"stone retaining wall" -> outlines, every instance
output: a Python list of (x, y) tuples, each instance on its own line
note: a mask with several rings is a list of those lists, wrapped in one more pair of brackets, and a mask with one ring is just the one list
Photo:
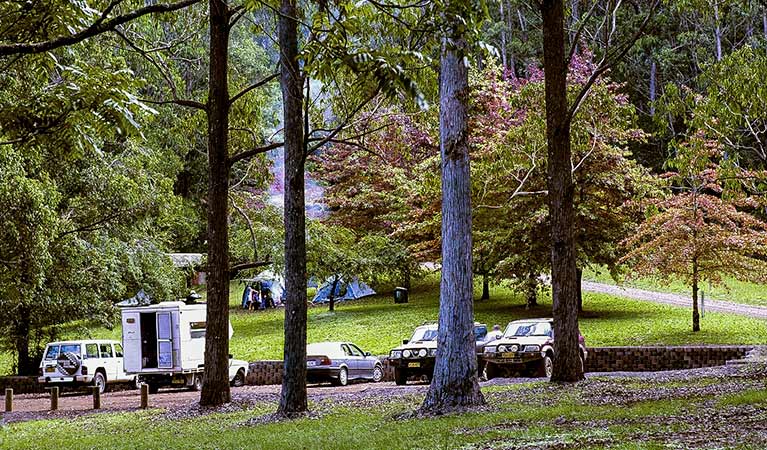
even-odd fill
[(46, 392), (44, 387), (42, 384), (38, 384), (36, 376), (7, 376), (3, 377), (0, 377), (0, 395), (5, 395), (5, 388), (12, 388), (15, 395), (19, 394), (38, 393)]
[(590, 348), (586, 364), (586, 372), (643, 371), (658, 371), (688, 369), (724, 365), (729, 360), (742, 359), (750, 350), (755, 349), (754, 345), (708, 345), (704, 346), (660, 346), (612, 347), (596, 347)]
[[(748, 352), (757, 347), (753, 345), (711, 345), (707, 346), (597, 347), (589, 348), (589, 354), (586, 364), (586, 372), (639, 371), (657, 371), (687, 369), (723, 365), (729, 360), (736, 360), (744, 358)], [(282, 360), (264, 360), (250, 363), (246, 383), (252, 385), (280, 384), (282, 379)], [(5, 387), (14, 388), (14, 394), (37, 393), (46, 392), (43, 386), (37, 383), (36, 377), (20, 377), (0, 377), (0, 395), (4, 394)], [(384, 381), (393, 381), (394, 377), (393, 368), (389, 365), (387, 357), (381, 356), (384, 369)]]

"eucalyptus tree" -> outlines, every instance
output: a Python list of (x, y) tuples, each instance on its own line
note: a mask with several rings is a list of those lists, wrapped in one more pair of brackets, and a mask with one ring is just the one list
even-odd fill
[(0, 203), (4, 212), (0, 218), (0, 325), (3, 348), (11, 348), (16, 356), (19, 374), (34, 373), (39, 345), (57, 334), (60, 325), (74, 321), (92, 321), (112, 327), (116, 315), (113, 303), (134, 294), (141, 287), (157, 298), (167, 298), (179, 293), (178, 280), (164, 251), (168, 248), (168, 230), (178, 218), (179, 207), (166, 174), (165, 155), (150, 152), (141, 144), (140, 133), (151, 121), (153, 112), (133, 95), (139, 84), (133, 73), (100, 42), (91, 41), (43, 54), (26, 55), (21, 59), (9, 59), (0, 77)]

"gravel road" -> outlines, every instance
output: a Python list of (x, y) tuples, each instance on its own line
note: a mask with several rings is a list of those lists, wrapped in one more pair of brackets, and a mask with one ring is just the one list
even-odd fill
[[(629, 298), (676, 306), (691, 308), (691, 298), (676, 294), (664, 293), (640, 289), (624, 287), (588, 281), (582, 281), (582, 290), (589, 292), (600, 293)], [(761, 319), (767, 319), (767, 307), (747, 305), (724, 301), (714, 300), (705, 300), (705, 310), (711, 312), (720, 312), (736, 314)]]

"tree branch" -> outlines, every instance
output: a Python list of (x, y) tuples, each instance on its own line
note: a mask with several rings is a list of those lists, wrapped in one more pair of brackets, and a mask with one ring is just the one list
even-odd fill
[(183, 0), (173, 3), (151, 5), (105, 20), (106, 17), (120, 1), (115, 0), (111, 3), (94, 23), (77, 33), (66, 36), (62, 36), (46, 41), (31, 43), (0, 44), (0, 56), (23, 54), (37, 54), (53, 50), (62, 47), (78, 43), (86, 39), (114, 29), (118, 26), (143, 16), (150, 14), (170, 12), (182, 9), (200, 2), (202, 0)]
[(266, 78), (262, 80), (252, 84), (234, 96), (229, 100), (229, 104), (232, 105), (239, 99), (251, 91), (268, 83), (272, 81), (278, 77), (280, 73), (275, 73), (270, 75)]
[(246, 151), (237, 154), (230, 157), (228, 161), (230, 166), (242, 160), (248, 159), (253, 157), (259, 154), (264, 153), (281, 147), (285, 144), (282, 142), (277, 142), (275, 143), (269, 144)]

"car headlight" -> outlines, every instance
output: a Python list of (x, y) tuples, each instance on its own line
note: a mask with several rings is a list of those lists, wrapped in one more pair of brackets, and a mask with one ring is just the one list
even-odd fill
[(540, 350), (540, 347), (537, 345), (526, 345), (523, 350), (525, 352), (536, 352)]
[(496, 353), (496, 346), (486, 346), (484, 350), (484, 353)]
[(517, 352), (519, 350), (519, 346), (515, 344), (510, 347), (510, 351), (513, 352)]
[(402, 353), (403, 357), (408, 358), (410, 357), (412, 353), (411, 350), (404, 350)]
[(422, 357), (426, 357), (428, 353), (427, 349), (420, 349), (418, 353), (418, 356), (424, 358)]
[(429, 351), (429, 355), (432, 356), (436, 356), (437, 350), (435, 347), (434, 349), (430, 349)]
[(504, 345), (499, 345), (497, 349), (499, 350), (497, 351), (502, 353), (507, 351), (507, 347)]
[(395, 359), (400, 359), (402, 356), (402, 351), (398, 350), (391, 351), (390, 358)]

